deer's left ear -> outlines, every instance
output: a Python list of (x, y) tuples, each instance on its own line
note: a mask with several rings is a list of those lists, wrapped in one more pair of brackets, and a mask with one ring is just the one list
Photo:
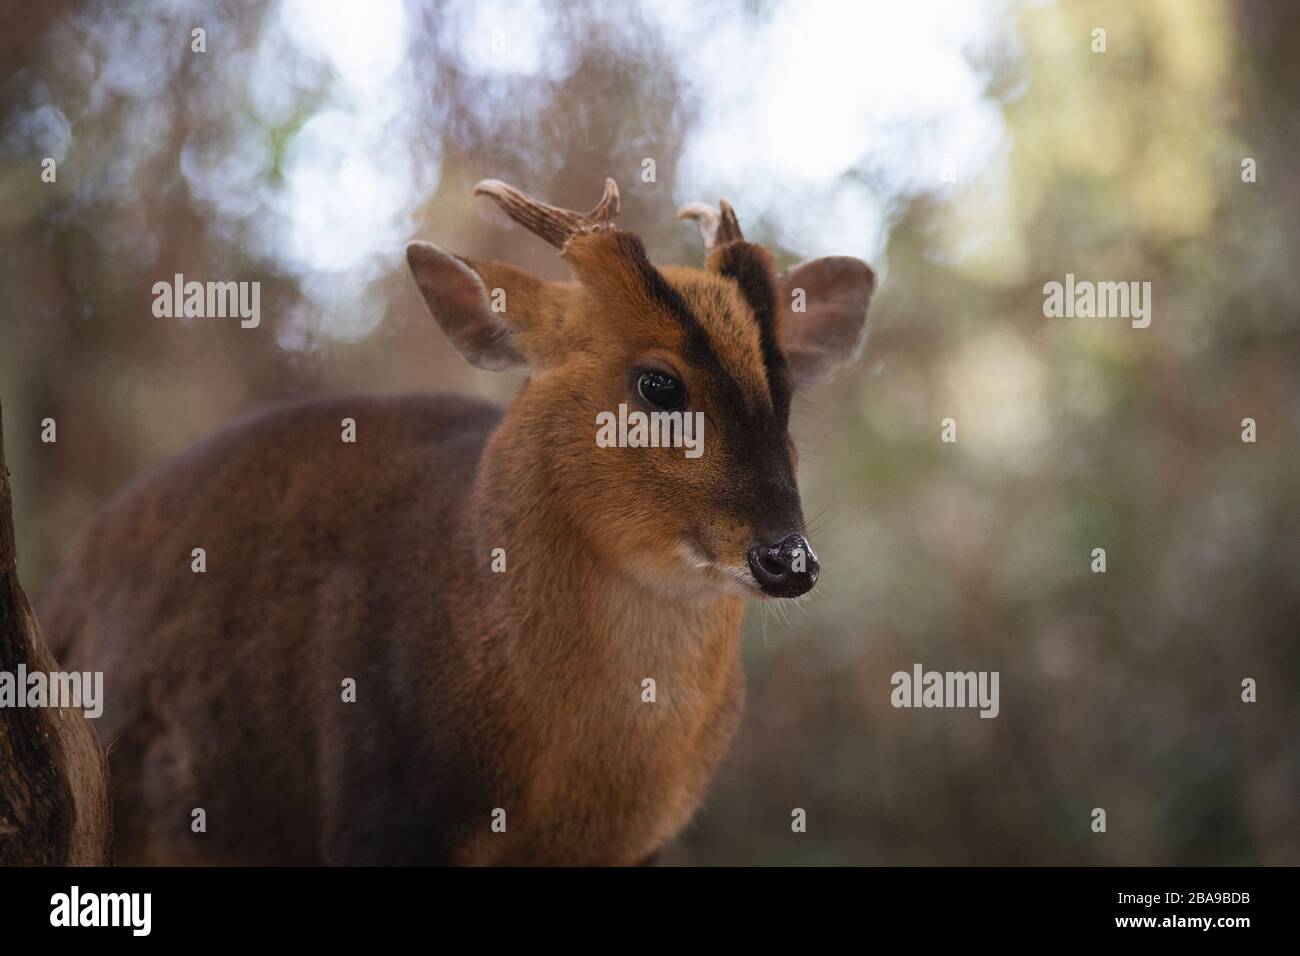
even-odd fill
[(777, 276), (776, 282), (782, 316), (778, 325), (781, 343), (795, 386), (803, 386), (827, 379), (839, 366), (855, 360), (866, 342), (868, 308), (876, 285), (875, 274), (865, 262), (853, 257), (836, 256), (814, 259), (794, 266)]

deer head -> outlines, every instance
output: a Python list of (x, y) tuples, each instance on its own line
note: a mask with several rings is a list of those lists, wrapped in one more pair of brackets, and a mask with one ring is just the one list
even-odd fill
[[(457, 349), (474, 365), (489, 370), (526, 369), (531, 376), (506, 417), (519, 469), (544, 471), (549, 506), (565, 509), (565, 524), (556, 534), (571, 535), (603, 561), (652, 587), (674, 594), (713, 593), (795, 598), (811, 589), (819, 573), (818, 559), (806, 539), (788, 423), (793, 390), (823, 378), (860, 351), (875, 279), (868, 265), (848, 256), (812, 260), (777, 274), (767, 249), (744, 240), (733, 207), (686, 206), (679, 215), (696, 222), (707, 247), (704, 269), (652, 266), (638, 237), (615, 226), (620, 197), (612, 179), (596, 207), (586, 215), (546, 205), (497, 180), (486, 180), (475, 187), (519, 223), (559, 249), (576, 281), (553, 283), (506, 264), (455, 257), (421, 241), (407, 246), (408, 264), (430, 310)], [(688, 459), (678, 447), (607, 448), (596, 445), (597, 418), (622, 406), (643, 412), (699, 412), (705, 424), (702, 455)]]

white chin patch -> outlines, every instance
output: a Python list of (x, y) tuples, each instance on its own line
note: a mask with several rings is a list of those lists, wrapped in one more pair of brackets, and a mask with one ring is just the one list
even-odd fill
[(718, 566), (718, 570), (726, 576), (729, 590), (750, 597), (763, 597), (764, 593), (748, 567)]
[(763, 590), (754, 579), (754, 572), (745, 567), (711, 561), (683, 540), (677, 547), (677, 555), (686, 566), (697, 572), (702, 571), (717, 585), (729, 594), (738, 594), (742, 597), (763, 597)]
[(762, 591), (749, 568), (722, 564), (707, 559), (689, 544), (682, 542), (676, 547), (676, 553), (687, 566), (696, 572), (705, 572), (710, 580), (725, 592), (747, 597), (764, 596)]
[(694, 548), (689, 544), (682, 542), (677, 545), (676, 553), (681, 557), (684, 562), (693, 569), (700, 570), (706, 569), (712, 566), (710, 562)]

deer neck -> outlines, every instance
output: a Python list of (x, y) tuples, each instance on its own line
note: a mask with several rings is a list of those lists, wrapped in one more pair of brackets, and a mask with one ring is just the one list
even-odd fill
[(736, 667), (744, 608), (741, 598), (724, 594), (675, 596), (652, 587), (603, 558), (597, 543), (584, 539), (570, 509), (583, 506), (563, 490), (552, 467), (554, 454), (535, 438), (530, 425), (509, 413), (484, 450), (479, 466), (466, 535), (480, 567), (488, 567), (493, 548), (505, 549), (505, 571), (487, 571), (479, 625), (508, 645), (498, 650), (536, 680), (552, 674), (558, 681), (655, 678), (658, 684), (688, 678), (694, 685), (707, 687), (729, 675)]

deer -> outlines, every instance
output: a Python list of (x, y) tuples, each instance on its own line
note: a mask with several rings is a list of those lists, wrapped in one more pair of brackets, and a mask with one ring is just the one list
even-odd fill
[[(678, 215), (697, 226), (705, 247), (703, 267), (652, 265), (640, 237), (617, 226), (621, 197), (613, 180), (588, 214), (550, 206), (498, 180), (482, 180), (473, 190), (558, 251), (572, 279), (551, 282), (504, 262), (456, 256), (422, 240), (409, 243), (405, 260), (428, 310), (461, 356), (480, 369), (526, 373), (518, 393), (504, 409), (457, 395), (327, 396), (277, 406), (231, 425), (132, 485), (94, 520), (47, 592), (44, 625), (77, 665), (104, 669), (106, 703), (96, 727), (110, 754), (116, 860), (130, 864), (638, 865), (652, 862), (695, 814), (740, 722), (744, 697), (739, 641), (747, 600), (794, 600), (812, 589), (822, 569), (805, 530), (789, 421), (792, 394), (858, 357), (876, 275), (856, 257), (815, 258), (777, 273), (770, 251), (744, 239), (732, 205), (689, 204)], [(622, 403), (646, 411), (702, 412), (705, 432), (699, 458), (670, 447), (597, 447), (596, 420)], [(356, 423), (355, 442), (340, 441), (342, 419)], [(196, 547), (207, 555), (202, 574), (190, 562)]]

